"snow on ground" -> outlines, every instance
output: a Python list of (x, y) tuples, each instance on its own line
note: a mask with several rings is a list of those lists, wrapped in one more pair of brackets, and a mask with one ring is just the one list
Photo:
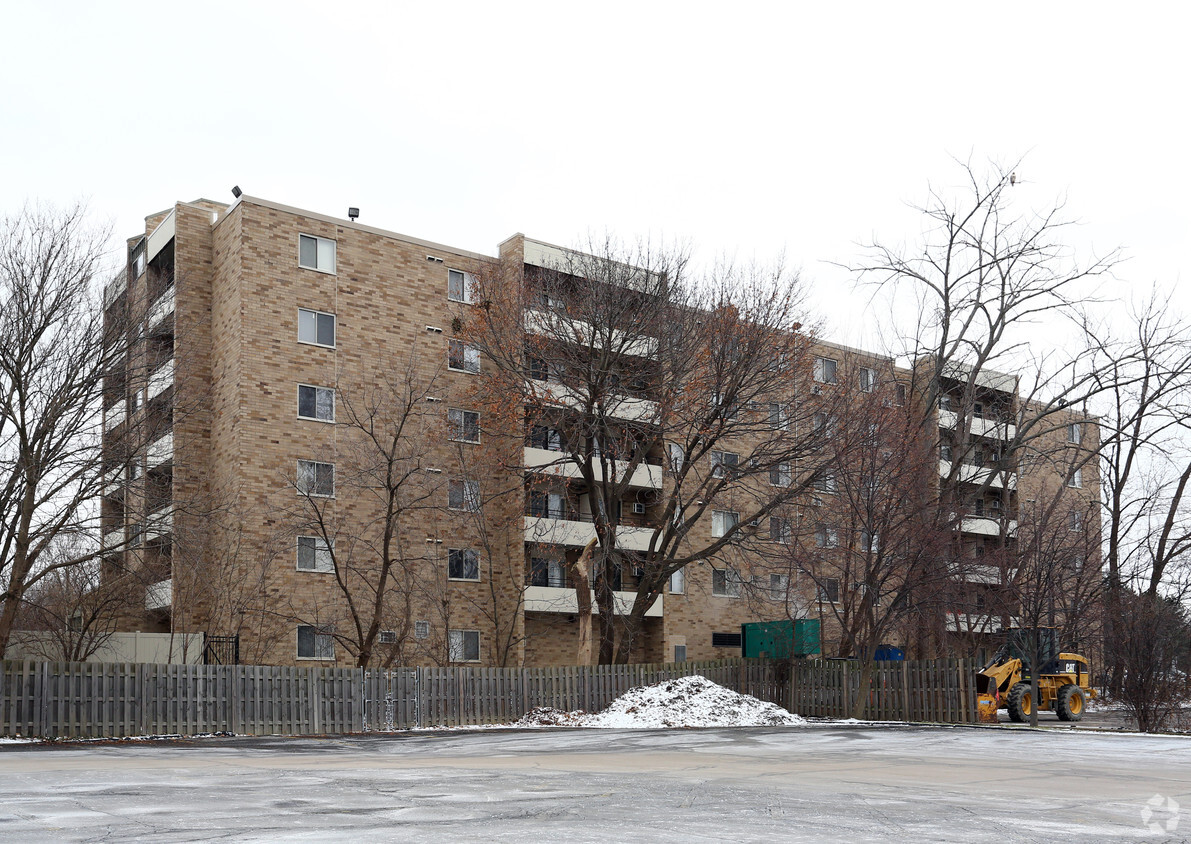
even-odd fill
[(732, 691), (701, 676), (693, 675), (627, 691), (602, 712), (591, 714), (580, 711), (568, 712), (542, 707), (536, 708), (516, 723), (520, 727), (545, 726), (563, 726), (626, 729), (647, 729), (681, 727), (716, 727), (802, 725), (806, 721), (774, 704)]

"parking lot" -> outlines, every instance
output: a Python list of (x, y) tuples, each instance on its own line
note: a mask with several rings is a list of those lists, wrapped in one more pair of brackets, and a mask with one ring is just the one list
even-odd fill
[(353, 841), (653, 840), (657, 841), (779, 840), (810, 841), (1057, 841), (1183, 840), (1191, 831), (1184, 807), (1191, 808), (1191, 739), (1074, 731), (815, 725), (805, 727), (627, 731), (573, 730), (404, 733), (325, 738), (238, 738), (48, 746), (0, 745), (0, 839), (15, 841)]

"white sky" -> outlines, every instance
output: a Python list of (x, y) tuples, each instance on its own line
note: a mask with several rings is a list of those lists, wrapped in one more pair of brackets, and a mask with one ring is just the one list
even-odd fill
[(123, 237), (141, 230), (145, 214), (197, 196), (230, 201), (233, 183), (251, 194), (338, 216), (356, 204), (365, 223), (490, 254), (512, 232), (569, 245), (589, 231), (685, 239), (701, 258), (785, 255), (813, 281), (831, 340), (860, 343), (863, 300), (853, 295), (849, 276), (828, 262), (855, 259), (859, 240), (914, 241), (921, 225), (906, 203), (922, 200), (928, 183), (947, 186), (961, 177), (951, 157), (1011, 162), (1024, 154), (1022, 198), (1043, 206), (1065, 195), (1084, 248), (1123, 246), (1132, 259), (1118, 271), (1121, 288), (1177, 283), (1184, 273), (1189, 226), (1187, 20), (1173, 3), (1145, 7), (1086, 3), (913, 4), (482, 3), (67, 3), (44, 0), (7, 5), (0, 66), (0, 213), (35, 198), (62, 204), (81, 197)]

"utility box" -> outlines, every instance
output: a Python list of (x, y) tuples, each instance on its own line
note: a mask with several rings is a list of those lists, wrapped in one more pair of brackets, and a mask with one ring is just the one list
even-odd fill
[(818, 619), (779, 620), (781, 621), (748, 623), (741, 625), (741, 647), (743, 657), (783, 659), (808, 656), (820, 652), (820, 623)]

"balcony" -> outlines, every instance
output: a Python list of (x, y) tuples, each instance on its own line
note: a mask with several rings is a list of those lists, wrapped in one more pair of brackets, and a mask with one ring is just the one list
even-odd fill
[[(949, 632), (972, 633), (999, 633), (1002, 629), (1001, 616), (997, 615), (952, 613), (948, 612), (946, 616), (946, 628)], [(1020, 625), (1020, 618), (1010, 618), (1010, 626), (1015, 627)]]
[[(605, 411), (608, 416), (624, 420), (648, 423), (656, 419), (658, 410), (656, 402), (625, 394), (605, 397)], [(585, 409), (585, 399), (575, 393), (567, 387), (552, 381), (542, 381), (539, 388), (543, 391), (542, 399), (561, 406), (582, 411)]]
[[(1013, 423), (995, 419), (976, 416), (971, 421), (970, 431), (971, 435), (1005, 441), (1011, 439), (1016, 436), (1016, 427)], [(959, 420), (958, 415), (953, 411), (940, 409), (938, 413), (938, 427), (953, 430), (957, 428)]]
[(147, 453), (147, 465), (149, 469), (171, 462), (173, 458), (173, 442), (172, 433), (167, 433), (148, 446)]
[(173, 508), (171, 504), (147, 516), (142, 535), (145, 540), (156, 538), (167, 538), (173, 533)]
[[(548, 516), (528, 515), (524, 517), (525, 542), (541, 544), (582, 547), (596, 537), (596, 531), (589, 515), (550, 511)], [(621, 523), (617, 529), (617, 547), (624, 550), (643, 551), (648, 549), (655, 532), (653, 527), (631, 526)]]
[(145, 605), (147, 610), (169, 610), (172, 606), (172, 578), (159, 581), (150, 585), (146, 590)]
[[(965, 564), (953, 563), (950, 567), (950, 573), (958, 580), (969, 583), (998, 586), (1002, 584), (1000, 567), (994, 565), (978, 564)], [(1005, 572), (1006, 583), (1012, 582), (1017, 573), (1017, 569), (1010, 569)]]
[(126, 401), (122, 400), (104, 410), (104, 429), (105, 433), (111, 431), (121, 424), (126, 417)]
[[(538, 586), (527, 586), (524, 592), (524, 609), (528, 612), (543, 612), (573, 614), (578, 612), (576, 589)], [(613, 593), (615, 610), (617, 615), (628, 615), (636, 597), (635, 592), (618, 591)], [(663, 597), (659, 596), (645, 614), (647, 618), (663, 617)], [(594, 614), (599, 614), (599, 609), (596, 605), (593, 597), (592, 609)]]
[(149, 378), (147, 392), (147, 400), (151, 400), (162, 393), (174, 384), (175, 369), (174, 360), (170, 359), (160, 366)]
[(147, 317), (147, 325), (148, 331), (151, 335), (163, 322), (173, 314), (175, 307), (175, 291), (173, 285), (165, 290), (149, 310)]
[[(564, 453), (540, 448), (526, 447), (524, 451), (524, 459), (526, 468), (532, 471), (557, 477), (572, 479), (581, 478), (580, 468)], [(627, 481), (630, 486), (648, 489), (662, 489), (662, 466), (643, 462), (637, 466)], [(614, 470), (617, 476), (614, 481), (622, 479), (628, 471), (629, 463), (625, 461), (615, 461)], [(603, 479), (602, 468), (598, 464), (594, 467), (596, 475), (595, 480), (600, 483)]]
[[(580, 346), (590, 345), (596, 333), (589, 322), (567, 317), (559, 313), (541, 309), (529, 309), (524, 316), (524, 329), (529, 333), (559, 341), (566, 339)], [(633, 335), (613, 328), (610, 340), (613, 348), (624, 354), (652, 359), (657, 357), (657, 340), (652, 337)]]
[[(1016, 473), (1008, 472), (1007, 485), (1005, 471), (963, 463), (960, 468), (957, 477), (958, 481), (982, 486), (989, 478), (989, 488), (1000, 489), (1007, 487), (1011, 490), (1016, 489), (1017, 482)], [(952, 468), (952, 461), (939, 460), (939, 476), (945, 478), (950, 475)]]
[[(961, 522), (961, 532), (985, 536), (1000, 536), (1002, 520), (1000, 517), (991, 515), (964, 515)], [(1010, 537), (1016, 536), (1018, 524), (1016, 520), (1009, 520), (1005, 523), (1006, 535)]]
[(103, 533), (101, 541), (102, 550), (105, 552), (115, 548), (119, 548), (123, 546), (125, 539), (123, 527), (119, 527)]
[(103, 495), (108, 496), (117, 494), (124, 491), (124, 479), (122, 469), (116, 468), (109, 471), (103, 475), (101, 486), (101, 491)]

